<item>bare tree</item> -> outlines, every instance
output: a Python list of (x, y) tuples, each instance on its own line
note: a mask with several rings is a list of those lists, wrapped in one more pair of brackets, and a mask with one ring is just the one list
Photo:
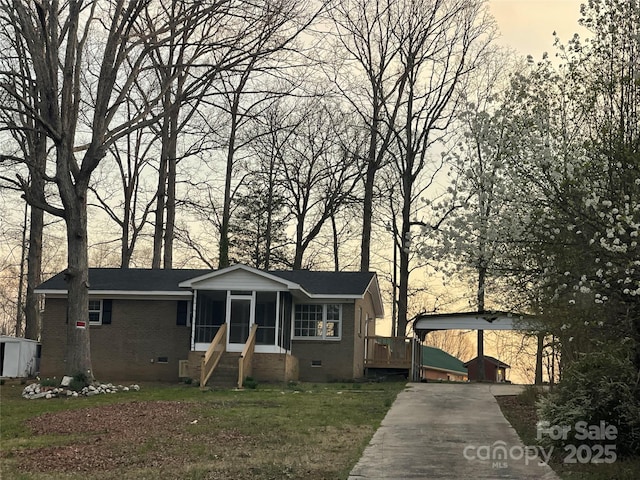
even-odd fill
[(352, 193), (362, 177), (357, 162), (358, 156), (345, 147), (344, 139), (353, 134), (345, 121), (345, 115), (339, 111), (336, 105), (323, 104), (318, 99), (299, 106), (295, 113), (297, 119), (282, 156), (282, 162), (278, 165), (279, 174), (286, 192), (286, 201), (295, 225), (295, 249), (293, 269), (302, 269), (305, 251), (319, 234), (326, 222), (353, 199)]
[[(170, 30), (168, 42), (157, 42), (158, 36), (164, 35), (162, 29), (150, 31), (157, 44), (151, 55), (155, 74), (162, 89), (161, 100), (162, 111), (159, 120), (157, 133), (161, 143), (156, 200), (152, 268), (171, 268), (173, 261), (173, 248), (176, 217), (176, 194), (177, 166), (179, 161), (178, 138), (185, 133), (185, 128), (197, 113), (202, 100), (219, 69), (227, 68), (247, 54), (240, 50), (234, 55), (228, 55), (229, 50), (235, 49), (238, 41), (242, 38), (240, 31), (220, 35), (221, 30), (227, 32), (226, 25), (235, 15), (233, 5), (225, 2), (201, 3), (170, 2), (160, 5), (162, 15), (167, 19)], [(192, 28), (182, 28), (180, 20), (187, 18)], [(225, 55), (220, 55), (219, 51), (223, 51)]]
[[(97, 200), (97, 204), (120, 229), (120, 268), (129, 268), (137, 245), (145, 229), (150, 223), (149, 217), (158, 194), (146, 184), (151, 180), (149, 171), (153, 169), (156, 150), (153, 135), (148, 129), (140, 129), (129, 133), (121, 140), (112, 144), (106, 159), (101, 165), (91, 184), (90, 188)], [(133, 99), (126, 99), (127, 104)]]
[(402, 73), (403, 84), (396, 101), (399, 111), (396, 116), (395, 109), (387, 112), (387, 118), (394, 119), (394, 165), (398, 176), (399, 192), (401, 200), (399, 237), (402, 243), (399, 251), (398, 334), (404, 334), (407, 326), (407, 304), (409, 281), (412, 227), (437, 228), (416, 218), (415, 206), (425, 190), (433, 181), (442, 164), (440, 158), (434, 162), (432, 155), (433, 147), (442, 141), (458, 107), (459, 97), (458, 87), (463, 79), (474, 70), (482, 59), (490, 42), (493, 25), (486, 14), (483, 1), (449, 0), (407, 0), (395, 4), (397, 20), (394, 30), (394, 36), (400, 47), (397, 67)]
[[(319, 2), (316, 6), (311, 2), (301, 2), (290, 0), (281, 0), (280, 2), (255, 5), (245, 8), (243, 39), (246, 45), (243, 50), (249, 52), (246, 58), (229, 69), (219, 83), (218, 94), (214, 99), (217, 109), (227, 115), (228, 121), (227, 137), (223, 143), (225, 147), (225, 178), (222, 209), (220, 223), (219, 257), (218, 267), (229, 266), (229, 233), (233, 195), (239, 186), (235, 174), (238, 161), (238, 152), (248, 145), (253, 139), (241, 140), (241, 128), (252, 118), (269, 105), (274, 98), (281, 97), (291, 92), (297, 85), (297, 81), (285, 77), (284, 68), (291, 69), (298, 61), (292, 61), (293, 58), (303, 59), (302, 52), (296, 50), (301, 48), (296, 42), (298, 38), (314, 22), (325, 7), (325, 2)], [(275, 85), (279, 83), (278, 88), (266, 88), (260, 85)], [(277, 78), (279, 82), (273, 82), (272, 78)]]
[[(15, 107), (0, 110), (0, 122), (12, 137), (14, 149), (0, 152), (2, 163), (23, 164), (28, 175), (24, 186), (29, 190), (29, 195), (38, 198), (45, 198), (45, 184), (43, 177), (47, 159), (47, 150), (46, 133), (42, 125), (35, 121), (33, 116), (22, 114), (22, 108), (17, 104), (15, 99), (5, 91), (2, 100)], [(44, 225), (44, 211), (36, 206), (30, 206), (28, 222), (25, 215), (25, 230), (28, 224), (28, 245), (23, 246), (26, 250), (26, 292), (23, 306), (21, 302), (23, 297), (19, 294), (18, 318), (24, 313), (25, 323), (24, 334), (26, 338), (39, 339), (40, 324), (38, 299), (33, 290), (41, 283), (42, 257), (42, 241)], [(33, 70), (27, 53), (28, 47), (25, 43), (25, 39), (15, 33), (11, 25), (3, 22), (1, 32), (2, 44), (6, 44), (7, 50), (16, 54), (3, 56), (1, 69), (14, 69), (20, 74), (13, 78), (14, 84), (12, 88), (22, 93), (22, 102), (35, 112), (40, 112), (44, 106), (43, 99), (38, 97), (36, 87), (33, 82)], [(21, 326), (17, 325), (16, 334), (21, 334)]]
[(274, 267), (288, 267), (293, 263), (287, 247), (291, 244), (285, 231), (289, 220), (289, 215), (286, 209), (286, 198), (285, 191), (277, 176), (278, 166), (284, 162), (283, 157), (287, 142), (294, 130), (287, 125), (283, 106), (287, 101), (276, 99), (258, 115), (252, 118), (247, 134), (252, 140), (248, 146), (250, 152), (244, 170), (249, 173), (244, 180), (244, 189), (236, 196), (237, 212), (230, 228), (230, 256), (241, 261), (247, 261), (257, 268), (268, 270)]
[(467, 331), (453, 330), (442, 330), (428, 333), (425, 338), (425, 344), (442, 350), (463, 361), (470, 360), (473, 356), (474, 350), (473, 343), (469, 337)]
[(399, 20), (394, 7), (395, 1), (387, 0), (341, 0), (331, 12), (333, 21), (336, 27), (336, 38), (341, 49), (345, 56), (343, 67), (345, 72), (340, 72), (336, 84), (346, 100), (350, 103), (365, 128), (368, 144), (364, 158), (364, 181), (360, 265), (360, 271), (368, 271), (370, 267), (371, 234), (374, 216), (374, 204), (377, 172), (389, 161), (387, 151), (391, 141), (393, 130), (389, 127), (394, 124), (399, 107), (395, 100), (407, 79), (396, 67), (400, 46), (394, 35), (394, 27)]
[[(56, 198), (42, 198), (29, 190), (27, 181), (19, 176), (13, 182), (23, 190), (27, 201), (53, 215), (63, 218), (66, 224), (68, 255), (65, 276), (68, 286), (68, 318), (66, 368), (69, 374), (82, 373), (93, 379), (89, 330), (86, 326), (88, 315), (88, 289), (87, 198), (91, 177), (111, 145), (128, 133), (154, 121), (150, 114), (160, 99), (152, 100), (143, 106), (127, 121), (114, 123), (135, 80), (148, 65), (147, 61), (154, 42), (166, 42), (170, 30), (154, 12), (155, 3), (142, 0), (111, 0), (86, 2), (74, 0), (62, 3), (56, 0), (28, 3), (18, 0), (1, 0), (0, 7), (2, 18), (23, 40), (31, 67), (34, 95), (42, 100), (42, 109), (35, 110), (25, 101), (23, 93), (15, 88), (16, 80), (24, 73), (13, 68), (0, 72), (0, 87), (15, 99), (21, 114), (28, 116), (45, 131), (55, 153), (55, 166), (40, 175), (43, 181), (55, 184)], [(152, 24), (158, 34), (152, 38), (148, 34)], [(179, 22), (185, 28), (191, 24)], [(129, 61), (129, 68), (122, 68)]]

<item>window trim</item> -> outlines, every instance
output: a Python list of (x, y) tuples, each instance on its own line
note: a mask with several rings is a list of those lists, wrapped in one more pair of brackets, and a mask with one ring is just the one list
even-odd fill
[[(335, 303), (325, 302), (321, 303), (309, 302), (304, 302), (302, 303), (295, 303), (292, 310), (293, 319), (292, 324), (292, 339), (297, 340), (326, 341), (342, 341), (343, 310), (343, 305), (340, 303)], [(322, 306), (322, 336), (300, 336), (295, 334), (296, 330), (296, 324), (298, 321), (296, 314), (297, 307), (303, 305), (317, 305)], [(328, 306), (338, 306), (339, 312), (337, 323), (338, 323), (337, 329), (338, 331), (336, 336), (327, 336), (327, 327), (328, 319), (327, 321)], [(336, 322), (336, 320), (329, 320), (332, 322)]]
[[(99, 314), (99, 320), (97, 321), (91, 321), (90, 316), (89, 314), (88, 323), (90, 325), (102, 325), (104, 307), (103, 309), (103, 299), (90, 299), (88, 303), (88, 313), (90, 314), (93, 312), (98, 312)], [(91, 304), (91, 302), (99, 302), (100, 306), (99, 305), (99, 310), (90, 308)]]

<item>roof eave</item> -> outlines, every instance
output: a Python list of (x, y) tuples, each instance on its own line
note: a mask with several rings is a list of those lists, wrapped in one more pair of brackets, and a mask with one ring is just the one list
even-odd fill
[(363, 298), (367, 291), (371, 292), (374, 304), (374, 308), (376, 313), (376, 318), (384, 318), (384, 303), (381, 296), (380, 291), (377, 275), (374, 271), (372, 277), (364, 292), (360, 298)]
[[(170, 296), (175, 296), (190, 297), (193, 295), (191, 291), (187, 290), (167, 291), (155, 291), (121, 290), (115, 290), (111, 289), (107, 290), (88, 290), (89, 295), (106, 296), (134, 296), (138, 297), (143, 296), (157, 297)], [(35, 289), (34, 293), (54, 296), (68, 296), (68, 290), (48, 289)]]
[(424, 365), (423, 363), (422, 367), (424, 368), (428, 368), (440, 371), (451, 373), (466, 375), (468, 376), (468, 371), (461, 371), (443, 368), (441, 367), (430, 365)]

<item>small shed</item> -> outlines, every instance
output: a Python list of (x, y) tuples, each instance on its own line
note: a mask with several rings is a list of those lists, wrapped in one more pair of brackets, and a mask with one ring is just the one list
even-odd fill
[[(506, 373), (506, 369), (510, 368), (509, 365), (493, 357), (485, 355), (484, 358), (484, 363), (485, 381), (497, 383), (503, 382), (507, 382)], [(478, 357), (476, 357), (464, 363), (464, 366), (467, 367), (470, 380), (478, 380)]]
[(32, 340), (18, 337), (0, 336), (0, 377), (5, 378), (25, 378), (35, 376), (39, 369), (39, 342)]

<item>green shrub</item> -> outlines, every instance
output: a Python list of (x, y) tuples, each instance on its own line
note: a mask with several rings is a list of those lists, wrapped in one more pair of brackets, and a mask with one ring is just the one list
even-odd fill
[[(537, 403), (539, 420), (549, 422), (549, 426), (566, 426), (571, 428), (566, 440), (552, 441), (548, 435), (542, 436), (545, 444), (570, 445), (615, 443), (618, 456), (631, 456), (640, 454), (640, 388), (638, 374), (628, 355), (620, 350), (608, 349), (603, 351), (584, 354), (564, 371), (562, 382), (547, 396), (541, 398)], [(598, 439), (591, 441), (576, 438), (575, 426), (577, 422), (585, 422), (589, 426), (600, 426), (602, 421), (617, 428), (617, 438), (613, 441)]]
[(81, 372), (77, 372), (79, 373), (74, 374), (69, 384), (68, 389), (79, 392), (85, 387), (89, 385), (89, 383), (87, 375)]
[(69, 384), (68, 389), (74, 391), (78, 392), (82, 391), (83, 388), (87, 386), (88, 385), (84, 382), (79, 380), (73, 379), (72, 379)]
[(54, 377), (53, 379), (49, 378), (43, 379), (39, 382), (42, 387), (56, 387), (60, 384), (58, 380)]
[(246, 377), (243, 383), (243, 386), (246, 388), (252, 389), (256, 389), (258, 385), (258, 382), (254, 379), (251, 377)]

